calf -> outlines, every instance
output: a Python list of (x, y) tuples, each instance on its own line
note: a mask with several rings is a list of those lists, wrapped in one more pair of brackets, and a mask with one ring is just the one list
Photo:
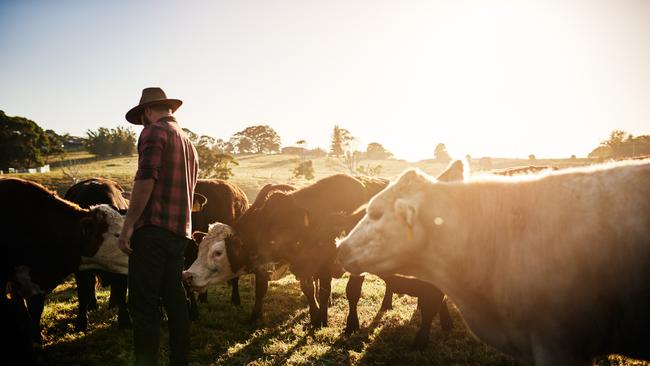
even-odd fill
[[(132, 325), (126, 302), (127, 284), (127, 275), (112, 273), (107, 271), (90, 269), (76, 271), (75, 276), (79, 306), (75, 326), (76, 331), (87, 331), (87, 315), (88, 309), (97, 308), (95, 289), (95, 277), (100, 276), (102, 284), (107, 284), (111, 286), (109, 302), (109, 308), (118, 306), (118, 324), (120, 328), (128, 328)], [(84, 208), (99, 204), (106, 204), (124, 215), (128, 207), (128, 202), (123, 196), (124, 190), (117, 182), (103, 178), (92, 178), (78, 183), (69, 188), (65, 194), (64, 198)]]
[(455, 302), (468, 326), (479, 339), (529, 365), (588, 365), (594, 357), (613, 353), (650, 360), (650, 338), (646, 336), (650, 325), (650, 181), (650, 161), (644, 160), (557, 171), (525, 177), (481, 177), (458, 183), (437, 182), (417, 170), (409, 170), (384, 191), (371, 200), (365, 217), (340, 244), (339, 256), (346, 269), (355, 272), (367, 271), (379, 274), (400, 274), (414, 276), (437, 285)]
[(39, 184), (16, 178), (0, 179), (0, 200), (3, 204), (4, 212), (0, 225), (0, 230), (4, 236), (4, 254), (0, 260), (0, 285), (5, 293), (8, 281), (13, 284), (17, 292), (26, 298), (34, 340), (40, 343), (40, 318), (43, 310), (45, 295), (50, 292), (70, 274), (76, 271), (82, 262), (89, 267), (102, 267), (118, 273), (126, 273), (129, 259), (116, 248), (123, 220), (120, 214), (105, 204), (86, 209), (59, 197)]

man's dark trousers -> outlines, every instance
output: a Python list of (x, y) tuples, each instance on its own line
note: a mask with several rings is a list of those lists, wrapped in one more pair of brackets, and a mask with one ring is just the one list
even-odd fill
[(148, 225), (137, 229), (132, 236), (131, 244), (132, 252), (129, 258), (129, 274), (128, 278), (129, 306), (133, 322), (135, 365), (158, 365), (158, 357), (160, 334), (160, 320), (159, 305), (161, 299), (167, 313), (170, 345), (170, 365), (186, 365), (190, 338), (190, 324), (185, 291), (182, 284), (181, 275), (184, 264), (184, 250), (189, 240), (159, 227)]

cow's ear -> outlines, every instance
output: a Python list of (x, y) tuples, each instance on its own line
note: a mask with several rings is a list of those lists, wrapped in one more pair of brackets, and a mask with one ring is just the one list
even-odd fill
[(447, 182), (457, 181), (461, 181), (464, 179), (465, 169), (463, 162), (461, 160), (457, 160), (452, 162), (446, 170), (438, 176), (437, 180)]
[(412, 229), (414, 224), (416, 212), (416, 207), (412, 203), (405, 199), (397, 199), (395, 202), (395, 211), (406, 223), (408, 227)]
[(201, 243), (203, 239), (207, 234), (207, 233), (199, 231), (196, 231), (192, 233), (192, 238), (197, 245)]

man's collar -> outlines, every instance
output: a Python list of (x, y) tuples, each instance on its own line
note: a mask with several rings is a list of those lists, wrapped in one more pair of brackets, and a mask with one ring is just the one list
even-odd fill
[(169, 122), (171, 121), (176, 122), (176, 121), (175, 117), (170, 115), (171, 116), (166, 116), (162, 117), (157, 121), (159, 122)]

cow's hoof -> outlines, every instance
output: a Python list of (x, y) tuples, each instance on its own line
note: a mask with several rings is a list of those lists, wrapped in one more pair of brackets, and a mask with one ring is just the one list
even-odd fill
[(118, 315), (118, 325), (119, 329), (131, 329), (132, 327), (132, 323), (129, 315), (124, 316), (120, 315)]
[(251, 315), (250, 322), (251, 324), (255, 325), (259, 324), (263, 322), (263, 315), (254, 313), (254, 314)]
[(427, 336), (417, 335), (412, 344), (412, 347), (417, 350), (421, 350), (425, 348), (427, 345), (429, 340)]
[(97, 300), (96, 299), (89, 301), (87, 308), (89, 310), (97, 310), (98, 308)]
[(77, 318), (75, 322), (75, 332), (86, 332), (87, 330), (87, 319), (85, 319)]
[(241, 302), (239, 298), (233, 298), (235, 299), (231, 299), (231, 304), (236, 306), (240, 306), (241, 304)]

